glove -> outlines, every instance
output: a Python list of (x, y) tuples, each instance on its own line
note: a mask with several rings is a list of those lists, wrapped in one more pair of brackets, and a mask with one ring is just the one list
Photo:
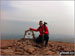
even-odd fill
[(32, 28), (29, 29), (32, 30)]

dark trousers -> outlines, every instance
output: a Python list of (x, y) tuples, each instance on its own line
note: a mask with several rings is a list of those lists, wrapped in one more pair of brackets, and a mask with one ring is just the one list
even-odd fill
[(47, 46), (49, 38), (49, 36), (50, 35), (46, 34), (44, 36), (44, 40), (42, 35), (38, 35), (40, 36), (36, 39), (36, 43), (42, 43), (42, 40), (45, 44), (45, 46)]

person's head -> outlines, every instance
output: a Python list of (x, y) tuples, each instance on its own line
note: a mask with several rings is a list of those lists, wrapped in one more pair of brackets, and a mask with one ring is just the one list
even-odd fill
[(39, 25), (42, 26), (43, 24), (43, 22), (41, 21), (39, 21)]

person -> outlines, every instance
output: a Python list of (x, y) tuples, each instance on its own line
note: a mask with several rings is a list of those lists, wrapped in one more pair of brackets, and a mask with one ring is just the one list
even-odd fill
[[(39, 37), (36, 39), (36, 43), (40, 43), (45, 42), (43, 43), (45, 47), (48, 45), (49, 35), (48, 27), (45, 25), (45, 31), (44, 29), (44, 25), (42, 21), (39, 21), (39, 27), (37, 29), (31, 28), (29, 29), (37, 32), (38, 30), (40, 33)], [(43, 39), (43, 35), (44, 33), (44, 37)]]

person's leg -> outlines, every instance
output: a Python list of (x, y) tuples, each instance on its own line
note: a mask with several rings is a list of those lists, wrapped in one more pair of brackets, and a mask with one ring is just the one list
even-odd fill
[(48, 44), (49, 37), (48, 34), (45, 34), (44, 40), (45, 44), (45, 48)]
[(42, 41), (42, 36), (40, 34), (39, 36), (36, 40), (36, 43), (41, 43)]

